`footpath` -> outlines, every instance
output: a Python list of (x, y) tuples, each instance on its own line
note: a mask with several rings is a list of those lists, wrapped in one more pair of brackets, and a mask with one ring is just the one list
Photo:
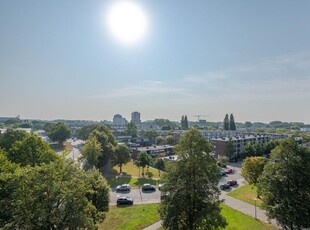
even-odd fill
[[(232, 197), (225, 194), (221, 194), (220, 199), (224, 199), (224, 203), (228, 206), (241, 212), (254, 218), (255, 218), (255, 208), (256, 210), (256, 218), (261, 221), (267, 223), (273, 224), (275, 226), (279, 228), (275, 220), (269, 220), (267, 216), (265, 211), (259, 208), (245, 202)], [(161, 226), (161, 221), (159, 221), (150, 226), (146, 228), (143, 229), (145, 230), (156, 230), (160, 228)]]

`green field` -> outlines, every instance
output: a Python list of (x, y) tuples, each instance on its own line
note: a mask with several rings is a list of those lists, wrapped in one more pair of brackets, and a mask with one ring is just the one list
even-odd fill
[[(142, 169), (141, 167), (139, 171), (139, 168), (135, 165), (133, 163), (133, 161), (131, 161), (122, 167), (122, 171), (123, 175), (126, 175), (134, 177), (139, 177), (139, 172), (140, 174), (140, 178), (142, 175)], [(151, 168), (147, 169), (147, 166), (144, 170), (146, 179), (147, 178), (160, 178), (158, 171), (158, 170)], [(113, 169), (113, 173), (111, 173), (115, 175), (119, 174), (119, 167), (115, 166)]]
[(255, 205), (255, 198), (256, 200), (256, 206), (262, 209), (263, 209), (262, 204), (262, 200), (257, 198), (257, 188), (251, 185), (247, 184), (245, 185), (232, 191), (233, 192), (228, 193), (228, 195), (240, 200), (241, 200), (252, 205)]
[[(111, 206), (109, 211), (105, 220), (99, 227), (99, 229), (103, 230), (107, 229), (111, 230), (122, 229), (142, 229), (156, 222), (160, 219), (159, 215), (157, 211), (158, 204), (146, 204), (144, 205), (136, 205), (127, 207), (123, 207)], [(263, 230), (267, 229), (272, 230), (278, 229), (273, 226), (262, 222), (240, 212), (225, 205), (222, 205), (222, 213), (226, 220), (228, 224), (225, 230)]]
[(110, 209), (107, 215), (105, 220), (99, 227), (99, 229), (104, 230), (121, 230), (126, 229), (131, 230), (142, 229), (160, 220), (157, 210), (159, 204), (146, 204), (144, 205), (136, 205), (125, 207), (110, 206)]

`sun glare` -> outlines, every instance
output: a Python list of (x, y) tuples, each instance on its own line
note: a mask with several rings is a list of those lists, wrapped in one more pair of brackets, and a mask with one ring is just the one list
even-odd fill
[(111, 5), (109, 9), (108, 9), (106, 21), (109, 29), (114, 37), (121, 42), (124, 43), (130, 44), (138, 42), (144, 38), (146, 34), (148, 27), (148, 21), (145, 13), (141, 6), (134, 2), (126, 0), (127, 1), (118, 1)]

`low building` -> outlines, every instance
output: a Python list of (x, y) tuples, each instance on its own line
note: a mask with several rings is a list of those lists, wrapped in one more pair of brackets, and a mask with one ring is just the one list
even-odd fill
[(275, 134), (255, 133), (257, 134), (237, 135), (239, 136), (227, 137), (223, 137), (215, 138), (211, 139), (211, 142), (214, 146), (214, 151), (216, 156), (226, 156), (226, 149), (228, 141), (231, 140), (233, 144), (235, 151), (234, 156), (237, 157), (241, 157), (241, 154), (246, 144), (251, 143), (253, 144), (258, 143), (262, 145), (273, 139), (283, 139), (291, 137), (289, 136), (291, 135), (281, 134)]
[(155, 146), (142, 147), (132, 148), (132, 151), (135, 156), (141, 152), (145, 152), (152, 156), (153, 157), (161, 156), (162, 157), (171, 155), (173, 152), (173, 150), (174, 146), (170, 145), (153, 145)]

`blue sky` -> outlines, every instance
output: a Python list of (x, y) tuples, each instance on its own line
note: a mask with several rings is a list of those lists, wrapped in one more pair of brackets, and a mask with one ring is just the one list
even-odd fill
[(107, 10), (113, 1), (59, 0), (48, 1), (32, 0), (2, 0), (0, 6), (0, 116), (15, 116), (19, 114), (23, 118), (58, 119), (78, 119), (111, 120), (114, 114), (119, 113), (129, 119), (132, 111), (140, 111), (142, 120), (165, 118), (178, 121), (186, 113), (191, 121), (196, 114), (205, 114), (207, 120), (221, 121), (226, 113), (234, 113), (236, 121), (259, 121), (268, 122), (274, 120), (310, 122), (310, 1), (303, 0), (295, 1), (212, 1), (200, 0), (192, 1), (136, 0), (144, 9), (149, 19), (149, 32), (142, 42), (130, 46), (122, 44), (112, 37), (104, 21)]

